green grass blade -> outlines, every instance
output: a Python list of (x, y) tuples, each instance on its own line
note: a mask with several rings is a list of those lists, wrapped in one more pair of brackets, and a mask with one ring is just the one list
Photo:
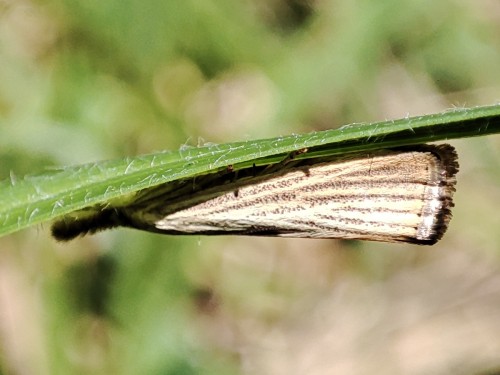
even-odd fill
[(338, 129), (269, 139), (213, 145), (196, 148), (185, 148), (175, 152), (167, 152), (75, 166), (16, 181), (12, 180), (0, 183), (0, 235), (4, 235), (85, 207), (113, 199), (127, 199), (127, 194), (163, 183), (210, 172), (232, 165), (250, 165), (255, 162), (270, 163), (281, 160), (285, 154), (305, 148), (309, 149), (305, 157), (367, 151), (383, 148), (423, 143), (455, 138), (469, 137), (500, 133), (500, 105), (467, 109), (457, 109), (438, 114), (367, 124), (353, 124)]

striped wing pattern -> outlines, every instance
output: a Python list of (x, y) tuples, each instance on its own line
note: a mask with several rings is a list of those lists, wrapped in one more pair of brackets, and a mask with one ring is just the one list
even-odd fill
[(400, 241), (431, 244), (437, 241), (444, 233), (451, 215), (450, 210), (458, 166), (454, 149), (448, 145), (426, 146), (416, 150), (386, 151), (315, 164), (289, 168), (279, 175), (257, 182), (249, 180), (248, 184), (235, 183), (201, 192), (183, 201), (183, 207), (162, 217), (162, 209), (152, 208), (150, 218), (158, 231), (175, 234), (237, 234), (294, 237), (358, 239), (392, 242)]

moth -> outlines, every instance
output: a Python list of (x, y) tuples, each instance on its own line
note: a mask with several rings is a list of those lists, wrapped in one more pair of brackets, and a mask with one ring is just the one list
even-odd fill
[(52, 234), (57, 240), (66, 241), (82, 235), (121, 226), (170, 235), (236, 235), (351, 239), (390, 242), (403, 242), (430, 245), (442, 238), (450, 222), (458, 167), (456, 151), (450, 144), (422, 145), (338, 156), (296, 159), (291, 158), (285, 162), (274, 165), (255, 166), (234, 171), (232, 167), (219, 172), (164, 184), (137, 192), (131, 202), (121, 205), (103, 204), (69, 214), (52, 224)]

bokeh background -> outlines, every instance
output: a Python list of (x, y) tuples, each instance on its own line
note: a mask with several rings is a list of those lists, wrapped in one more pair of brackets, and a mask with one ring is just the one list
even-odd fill
[[(458, 149), (461, 164), (454, 216), (447, 234), (435, 247), (338, 241), (231, 237), (170, 237), (122, 229), (60, 245), (50, 238), (48, 223), (0, 239), (0, 374), (491, 374), (500, 373), (500, 136), (450, 141)], [(262, 138), (333, 128), (353, 122), (374, 121), (431, 113), (455, 107), (495, 104), (500, 98), (500, 2), (493, 0), (353, 0), (39, 0), (0, 0), (0, 179), (10, 179), (60, 166), (208, 144)]]

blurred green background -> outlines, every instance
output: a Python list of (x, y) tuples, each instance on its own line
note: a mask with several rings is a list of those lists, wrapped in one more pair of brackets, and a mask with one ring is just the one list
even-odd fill
[[(322, 240), (222, 237), (171, 237), (122, 229), (60, 245), (50, 238), (48, 223), (0, 239), (0, 374), (485, 374), (500, 371), (500, 221), (498, 211), (500, 196), (500, 136), (452, 141), (459, 153), (461, 166), (454, 215), (447, 235), (435, 247)], [(388, 0), (197, 0), (106, 0), (0, 0), (0, 179), (13, 179), (50, 168), (169, 149), (268, 137), (332, 128), (353, 122), (382, 120), (435, 112), (454, 107), (494, 104), (500, 97), (500, 3), (493, 0), (432, 1)]]

